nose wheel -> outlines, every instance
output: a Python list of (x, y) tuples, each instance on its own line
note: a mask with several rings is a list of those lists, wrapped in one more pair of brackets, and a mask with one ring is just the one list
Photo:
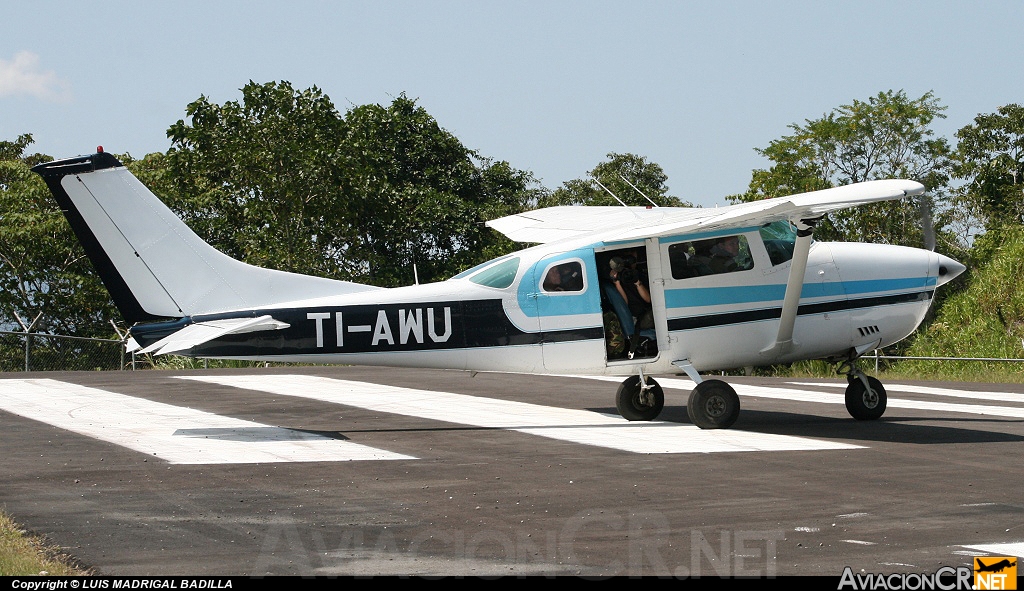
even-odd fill
[(845, 393), (845, 404), (850, 415), (856, 420), (875, 420), (881, 417), (885, 412), (887, 403), (887, 393), (879, 380), (863, 373), (850, 361), (840, 365), (838, 373), (845, 373), (849, 384)]
[(660, 414), (664, 406), (664, 393), (662, 387), (652, 378), (635, 375), (626, 379), (619, 387), (616, 398), (617, 410), (622, 417), (630, 421), (652, 421)]
[(887, 402), (887, 396), (884, 388), (878, 379), (860, 373), (860, 376), (852, 375), (848, 376), (849, 384), (845, 394), (845, 401), (847, 409), (851, 416), (858, 420), (876, 420), (884, 414)]

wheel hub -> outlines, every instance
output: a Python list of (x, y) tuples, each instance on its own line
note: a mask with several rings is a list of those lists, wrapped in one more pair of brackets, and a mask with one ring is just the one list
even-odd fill
[(865, 407), (871, 409), (875, 408), (879, 402), (879, 397), (877, 393), (874, 389), (868, 388), (870, 389), (866, 389), (862, 397), (863, 402)]
[(724, 398), (720, 396), (712, 396), (705, 402), (705, 410), (706, 414), (712, 417), (719, 417), (725, 414), (726, 410), (726, 402)]

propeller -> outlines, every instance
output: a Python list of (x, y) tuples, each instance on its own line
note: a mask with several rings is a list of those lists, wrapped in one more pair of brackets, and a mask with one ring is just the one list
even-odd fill
[(934, 252), (936, 248), (936, 239), (934, 223), (932, 218), (931, 199), (926, 194), (922, 194), (919, 200), (919, 206), (921, 218), (921, 222), (924, 239), (924, 246), (926, 249)]

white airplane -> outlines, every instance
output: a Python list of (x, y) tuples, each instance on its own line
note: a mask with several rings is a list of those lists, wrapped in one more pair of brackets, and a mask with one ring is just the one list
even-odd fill
[[(700, 372), (817, 359), (831, 360), (847, 375), (846, 407), (856, 420), (878, 419), (886, 408), (883, 384), (857, 369), (856, 361), (865, 352), (892, 344), (911, 334), (924, 318), (936, 289), (965, 270), (962, 264), (928, 250), (877, 244), (814, 242), (811, 235), (815, 222), (830, 211), (923, 194), (923, 185), (907, 180), (876, 181), (713, 209), (654, 207), (551, 207), (496, 219), (487, 224), (515, 241), (538, 244), (474, 267), (446, 281), (388, 289), (255, 267), (228, 257), (203, 241), (118, 161), (100, 148), (96, 154), (41, 164), (32, 169), (44, 178), (131, 329), (130, 347), (141, 353), (269, 361), (418, 367), (530, 373), (628, 376), (617, 390), (616, 406), (627, 420), (653, 420), (664, 407), (664, 391), (649, 375), (684, 371), (696, 384), (687, 403), (688, 416), (700, 428), (727, 428), (735, 422), (741, 405), (734, 389), (722, 380), (701, 378)], [(635, 319), (608, 278), (614, 265), (620, 282), (649, 293), (650, 311), (639, 310)], [(613, 326), (616, 316), (622, 326), (634, 325), (628, 349)]]

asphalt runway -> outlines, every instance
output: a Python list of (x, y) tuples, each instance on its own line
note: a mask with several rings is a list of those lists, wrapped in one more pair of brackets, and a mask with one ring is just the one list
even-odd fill
[(702, 431), (691, 425), (684, 410), (691, 382), (680, 376), (658, 377), (666, 392), (666, 408), (657, 422), (629, 424), (615, 413), (616, 380), (364, 367), (319, 367), (177, 372), (13, 373), (0, 375), (0, 508), (104, 575), (357, 575), (497, 576), (536, 575), (628, 576), (729, 576), (840, 575), (847, 566), (859, 573), (931, 573), (944, 566), (971, 566), (973, 556), (1024, 556), (1024, 394), (1021, 386), (927, 382), (888, 384), (889, 409), (879, 422), (851, 420), (842, 402), (845, 380), (728, 378), (740, 394), (743, 410), (732, 430)]

